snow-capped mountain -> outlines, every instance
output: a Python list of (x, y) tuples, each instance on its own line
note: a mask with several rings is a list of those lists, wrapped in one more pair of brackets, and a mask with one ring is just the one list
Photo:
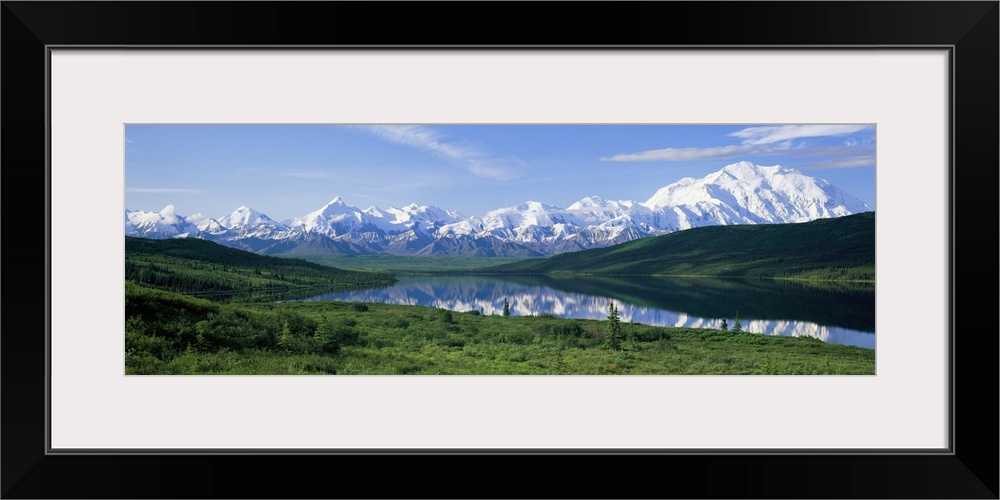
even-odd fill
[(180, 216), (175, 213), (175, 208), (171, 203), (158, 212), (132, 211), (126, 209), (125, 214), (126, 234), (151, 238), (163, 238), (182, 237), (199, 232), (197, 225)]
[(661, 188), (644, 202), (586, 197), (564, 208), (535, 201), (490, 211), (480, 218), (468, 217), (431, 205), (412, 204), (401, 208), (356, 208), (337, 197), (316, 211), (280, 222), (246, 206), (215, 219), (195, 214), (186, 218), (176, 214), (171, 204), (159, 212), (125, 211), (126, 235), (151, 238), (196, 237), (259, 253), (339, 253), (348, 254), (385, 253), (397, 255), (548, 255), (604, 246), (700, 226), (742, 224), (791, 223), (871, 211), (867, 205), (824, 180), (805, 175), (793, 169), (739, 162), (699, 179), (685, 178)]
[(686, 178), (660, 189), (643, 204), (654, 211), (673, 209), (681, 229), (705, 224), (689, 224), (691, 216), (715, 221), (719, 224), (774, 223), (801, 222), (822, 218), (835, 217), (872, 210), (861, 201), (845, 194), (827, 181), (807, 176), (793, 169), (785, 169), (779, 166), (763, 167), (747, 162), (738, 162), (700, 179)]

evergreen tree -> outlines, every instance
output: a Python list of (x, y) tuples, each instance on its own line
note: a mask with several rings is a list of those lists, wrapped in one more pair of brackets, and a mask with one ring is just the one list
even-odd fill
[(727, 320), (726, 318), (722, 318), (721, 323), (721, 330), (725, 331), (728, 330), (728, 325)]
[(335, 353), (339, 351), (337, 332), (329, 320), (325, 316), (322, 316), (315, 329), (313, 338), (316, 351), (321, 352)]
[(506, 297), (504, 300), (502, 314), (505, 317), (511, 316), (510, 315), (509, 303)]
[(621, 350), (622, 332), (618, 311), (613, 301), (609, 304), (608, 323), (608, 327), (607, 344), (610, 349), (614, 351)]
[(736, 313), (733, 327), (733, 331), (737, 332), (741, 332), (742, 330), (741, 325), (741, 321), (739, 311), (736, 311)]
[(297, 342), (292, 333), (287, 320), (284, 324), (282, 329), (278, 336), (277, 341), (278, 346), (282, 349), (289, 352), (294, 352), (297, 346)]

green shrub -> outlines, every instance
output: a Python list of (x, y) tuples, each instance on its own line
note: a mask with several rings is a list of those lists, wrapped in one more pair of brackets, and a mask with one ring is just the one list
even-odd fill
[(498, 333), (497, 340), (503, 343), (508, 343), (522, 345), (529, 344), (533, 342), (535, 336), (531, 332), (517, 331), (506, 331), (499, 334)]
[(125, 335), (125, 347), (127, 353), (131, 352), (134, 360), (146, 355), (154, 357), (161, 360), (168, 359), (176, 354), (177, 346), (172, 340), (162, 337), (144, 335), (134, 330), (126, 330)]
[(450, 335), (440, 344), (450, 347), (462, 347), (466, 345), (467, 341), (463, 336), (457, 335)]
[(629, 336), (637, 341), (644, 342), (651, 342), (659, 340), (668, 340), (671, 338), (667, 328), (662, 328), (642, 326), (634, 326), (628, 332)]
[(333, 334), (332, 340), (339, 346), (356, 345), (360, 337), (360, 333), (355, 327), (357, 322), (350, 318), (343, 318), (338, 321), (332, 322)]
[[(221, 309), (216, 313), (209, 313), (208, 319), (200, 321), (195, 324), (196, 337), (199, 348), (206, 350), (216, 350), (222, 347), (238, 350), (255, 347), (267, 348), (276, 345), (278, 334), (283, 331), (279, 327), (280, 321), (276, 315), (226, 307)], [(300, 322), (293, 320), (285, 324), (293, 334), (297, 335)], [(293, 323), (296, 330), (291, 330)], [(308, 330), (306, 335), (310, 334), (312, 330)]]
[(386, 324), (390, 328), (396, 328), (405, 329), (409, 327), (410, 323), (406, 320), (402, 318), (396, 318), (391, 320)]
[(316, 329), (317, 325), (316, 320), (306, 316), (288, 311), (280, 311), (277, 315), (278, 320), (289, 327), (292, 335), (299, 337), (307, 337), (312, 336)]
[(563, 321), (558, 323), (557, 323), (550, 326), (550, 333), (556, 335), (561, 335), (569, 337), (580, 337), (584, 332), (581, 326), (575, 322)]

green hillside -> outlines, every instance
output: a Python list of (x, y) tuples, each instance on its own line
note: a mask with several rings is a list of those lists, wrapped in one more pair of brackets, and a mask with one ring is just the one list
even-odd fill
[(269, 257), (227, 247), (208, 241), (193, 238), (157, 240), (125, 237), (125, 280), (163, 290), (220, 299), (236, 299), (245, 301), (270, 300), (297, 290), (313, 290), (317, 288), (336, 290), (389, 285), (395, 281), (391, 273), (350, 271), (325, 266), (298, 259)]
[(794, 224), (716, 226), (690, 229), (656, 237), (642, 239), (610, 247), (563, 254), (544, 259), (529, 259), (514, 263), (482, 269), (481, 272), (523, 274), (540, 273), (698, 276), (875, 281), (875, 212), (866, 213)]
[[(831, 344), (807, 337), (784, 337), (706, 328), (659, 327), (607, 320), (581, 320), (555, 317), (486, 315), (474, 310), (462, 312), (419, 306), (337, 302), (275, 302), (324, 291), (389, 285), (395, 281), (391, 273), (348, 271), (295, 259), (262, 256), (195, 239), (152, 240), (125, 238), (125, 370), (127, 374), (427, 374), (588, 374), (875, 374), (874, 350)], [(725, 266), (771, 273), (779, 266), (767, 267), (766, 245), (776, 237), (788, 251), (780, 255), (781, 269), (801, 275), (829, 274), (860, 268), (874, 276), (874, 216), (796, 225), (708, 228), (643, 240), (612, 248), (582, 252), (533, 262), (540, 267), (557, 261), (569, 264), (511, 279), (539, 281), (553, 287), (579, 288), (640, 304), (677, 303), (711, 317), (720, 317), (732, 310), (768, 312), (778, 302), (803, 301), (824, 306), (811, 313), (817, 317), (835, 310), (844, 321), (863, 329), (872, 284), (784, 282), (779, 292), (756, 291), (753, 304), (736, 303), (732, 291), (754, 290), (755, 284), (728, 280), (701, 280), (696, 284), (668, 277), (570, 276), (576, 267), (590, 265), (602, 272), (629, 269), (668, 271), (686, 255), (701, 255), (694, 270)], [(832, 300), (822, 295), (827, 288), (854, 290), (849, 297)], [(703, 248), (720, 248), (725, 259), (716, 260)], [(863, 260), (865, 252), (850, 249), (870, 247), (870, 261)], [(500, 267), (523, 267), (529, 260)], [(574, 279), (585, 283), (568, 287)]]

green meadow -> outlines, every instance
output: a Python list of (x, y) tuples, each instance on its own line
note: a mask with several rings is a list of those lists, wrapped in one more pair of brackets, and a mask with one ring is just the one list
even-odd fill
[(126, 345), (125, 368), (127, 374), (203, 374), (478, 375), (518, 374), (522, 375), (681, 374), (695, 375), (806, 374), (874, 374), (874, 350), (830, 344), (811, 338), (781, 337), (708, 329), (673, 328), (621, 323), (621, 344), (617, 351), (608, 347), (610, 321), (561, 319), (549, 316), (523, 316), (481, 315), (478, 311), (456, 312), (426, 307), (338, 302), (224, 304), (131, 284), (126, 285)]
[[(548, 275), (558, 288), (559, 276), (585, 274), (597, 277), (590, 285), (600, 288), (600, 275), (700, 275), (803, 280), (819, 287), (871, 286), (874, 276), (874, 214), (863, 214), (843, 218), (777, 226), (726, 226), (702, 228), (544, 259), (398, 259), (382, 256), (361, 258), (329, 257), (307, 260), (262, 256), (195, 239), (151, 240), (125, 238), (125, 374), (161, 374), (492, 375), (838, 375), (874, 375), (875, 350), (825, 343), (814, 338), (771, 336), (742, 332), (736, 323), (727, 329), (659, 327), (619, 321), (613, 309), (604, 320), (567, 319), (545, 314), (523, 316), (447, 310), (429, 307), (346, 302), (285, 302), (313, 294), (388, 286), (395, 282), (395, 273), (467, 273)], [(722, 301), (726, 288), (722, 286), (683, 294), (689, 301)], [(637, 282), (625, 291), (639, 302), (658, 293)], [(351, 263), (352, 271), (324, 265)]]

